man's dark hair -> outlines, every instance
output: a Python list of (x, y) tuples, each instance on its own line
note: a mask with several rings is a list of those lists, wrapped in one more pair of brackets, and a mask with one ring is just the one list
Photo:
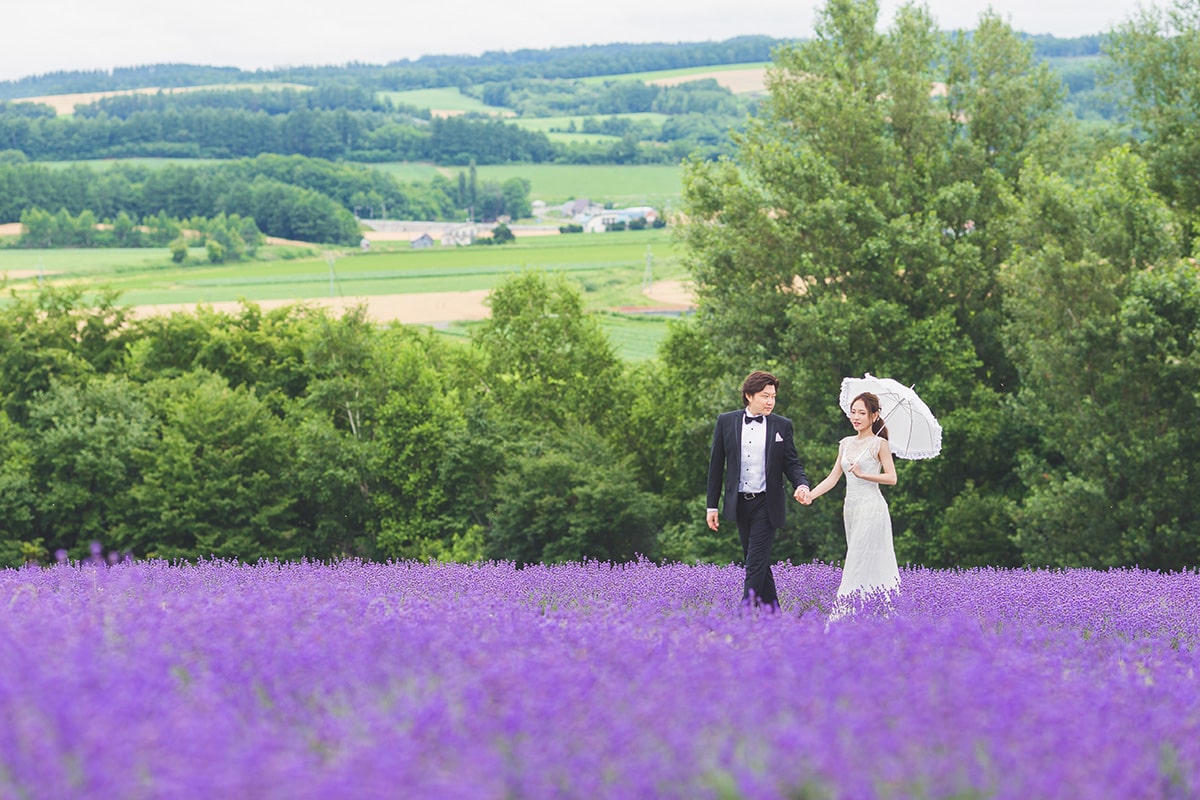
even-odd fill
[(777, 378), (770, 373), (763, 371), (754, 371), (748, 375), (744, 381), (741, 389), (743, 402), (744, 407), (748, 405), (748, 401), (749, 396), (757, 394), (763, 390), (766, 386), (774, 386), (778, 391), (779, 383)]

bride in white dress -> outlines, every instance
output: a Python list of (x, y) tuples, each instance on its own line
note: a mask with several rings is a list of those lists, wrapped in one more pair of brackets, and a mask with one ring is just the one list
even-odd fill
[[(893, 591), (898, 590), (900, 579), (893, 543), (891, 520), (887, 504), (880, 490), (881, 485), (895, 485), (897, 480), (893, 458), (887, 439), (887, 430), (880, 418), (878, 398), (869, 392), (854, 397), (850, 407), (850, 422), (857, 433), (840, 440), (838, 458), (828, 476), (809, 492), (810, 502), (833, 488), (845, 472), (847, 483), (843, 514), (847, 544), (847, 552), (838, 593), (838, 607), (845, 605), (844, 600), (856, 592)], [(835, 606), (834, 617), (843, 615)]]

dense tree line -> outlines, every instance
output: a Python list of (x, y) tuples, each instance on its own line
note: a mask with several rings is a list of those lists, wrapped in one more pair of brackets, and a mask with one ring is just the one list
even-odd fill
[(37, 207), (23, 211), (20, 221), (23, 229), (16, 246), (25, 248), (172, 247), (176, 262), (186, 260), (188, 246), (208, 246), (211, 261), (222, 262), (253, 255), (265, 238), (252, 218), (221, 214), (213, 218), (195, 217), (183, 220), (169, 218), (163, 213), (139, 221), (122, 210), (115, 218), (98, 220), (93, 212), (86, 210), (74, 217), (64, 208), (53, 214)]
[(382, 65), (360, 64), (247, 71), (231, 68), (170, 64), (87, 71), (64, 71), (0, 82), (0, 100), (24, 97), (154, 87), (169, 88), (245, 82), (293, 82), (305, 84), (346, 84), (394, 90), (459, 86), (524, 78), (562, 79), (679, 68), (768, 61), (774, 47), (786, 41), (766, 36), (741, 36), (721, 42), (592, 45), (510, 51), (491, 51), (478, 56), (431, 55), (412, 60), (405, 59)]
[[(102, 114), (55, 117), (47, 107), (0, 103), (0, 145), (31, 160), (67, 160), (134, 157), (235, 158), (267, 153), (361, 162), (430, 161), (447, 165), (518, 163), (611, 163), (612, 145), (591, 148), (552, 143), (545, 134), (482, 115), (429, 119), (378, 112), (299, 110), (273, 115), (261, 110), (195, 107), (162, 111), (138, 110), (123, 118)], [(669, 108), (672, 116), (661, 124), (629, 125), (623, 134), (634, 138), (639, 162), (675, 163), (701, 145), (721, 145), (721, 153), (733, 152), (731, 133), (739, 128), (750, 105), (720, 87), (663, 94), (649, 109)], [(600, 106), (590, 102), (574, 103), (564, 94), (563, 104), (587, 115), (602, 107), (611, 115), (644, 106), (628, 97)], [(706, 137), (694, 136), (697, 127), (705, 128)]]
[[(115, 68), (111, 70), (63, 71), (0, 82), (0, 99), (156, 87), (170, 88), (246, 82), (282, 81), (313, 85), (347, 85), (396, 90), (457, 86), (464, 88), (479, 84), (530, 79), (569, 79), (671, 69), (769, 61), (775, 49), (791, 41), (767, 36), (739, 36), (721, 42), (632, 44), (623, 43), (509, 51), (492, 51), (476, 56), (454, 55), (431, 55), (412, 60), (404, 59), (383, 65), (355, 64), (247, 71), (235, 68), (179, 64), (162, 64)], [(1028, 37), (1038, 58), (1092, 56), (1099, 53), (1099, 35), (1067, 38), (1040, 35)]]
[(512, 278), (492, 295), (492, 315), (467, 346), (399, 326), (380, 329), (357, 311), (339, 318), (299, 306), (266, 313), (250, 304), (234, 315), (205, 311), (135, 321), (107, 297), (87, 308), (77, 290), (49, 289), (36, 296), (12, 296), (0, 311), (0, 559), (11, 565), (32, 556), (47, 561), (59, 548), (81, 556), (93, 540), (140, 557), (400, 557), (558, 559), (586, 557), (623, 559), (652, 551), (662, 503), (640, 484), (617, 436), (620, 401), (632, 381), (593, 318), (583, 314), (580, 292), (564, 279), (529, 273)]
[(490, 105), (514, 109), (520, 116), (609, 115), (642, 112), (654, 112), (666, 114), (707, 114), (738, 119), (751, 112), (757, 104), (755, 100), (740, 98), (710, 78), (691, 81), (673, 86), (663, 86), (631, 80), (610, 80), (600, 84), (566, 80), (526, 80), (487, 83), (467, 88), (464, 92)]
[(557, 152), (544, 134), (492, 119), (449, 118), (427, 121), (381, 112), (303, 108), (279, 114), (236, 108), (184, 107), (162, 111), (139, 110), (122, 117), (101, 113), (49, 117), (20, 104), (0, 104), (0, 148), (21, 152), (31, 160), (72, 160), (142, 156), (214, 158), (250, 157), (266, 153), (361, 161), (434, 161), (448, 164), (527, 162), (553, 161)]
[(75, 114), (91, 118), (103, 114), (124, 120), (137, 112), (163, 112), (202, 108), (252, 111), (275, 115), (307, 110), (395, 111), (394, 105), (371, 89), (360, 85), (319, 85), (299, 88), (229, 88), (115, 95), (77, 106)]
[(529, 183), (516, 178), (503, 182), (476, 182), (473, 169), (456, 184), (440, 176), (425, 184), (415, 183), (403, 186), (387, 173), (365, 167), (294, 156), (265, 155), (256, 158), (193, 166), (169, 165), (157, 170), (134, 164), (117, 164), (100, 171), (82, 165), (59, 169), (24, 162), (19, 154), (12, 158), (0, 158), (0, 222), (17, 222), (32, 209), (59, 210), (75, 217), (88, 212), (97, 220), (117, 220), (123, 212), (131, 219), (213, 217), (225, 213), (253, 219), (267, 235), (317, 242), (358, 243), (359, 235), (356, 217), (464, 220), (469, 209), (476, 209), (476, 218), (493, 219), (504, 214), (517, 217), (529, 214)]

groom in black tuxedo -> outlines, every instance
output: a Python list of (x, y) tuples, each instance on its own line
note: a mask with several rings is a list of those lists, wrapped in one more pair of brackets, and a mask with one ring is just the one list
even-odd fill
[(714, 431), (707, 481), (707, 525), (716, 532), (719, 525), (718, 502), (723, 493), (723, 515), (737, 523), (745, 563), (744, 602), (778, 608), (776, 587), (770, 567), (770, 558), (776, 532), (785, 522), (785, 476), (795, 488), (793, 496), (798, 502), (807, 503), (809, 483), (793, 442), (793, 427), (790, 420), (772, 414), (777, 397), (778, 381), (770, 372), (754, 371), (746, 379), (741, 387), (744, 409), (719, 414)]

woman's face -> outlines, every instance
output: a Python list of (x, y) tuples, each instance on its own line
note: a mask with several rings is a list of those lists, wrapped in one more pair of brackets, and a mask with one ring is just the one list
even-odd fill
[(864, 401), (859, 399), (852, 404), (849, 417), (852, 425), (856, 431), (870, 430), (874, 415), (869, 412)]

